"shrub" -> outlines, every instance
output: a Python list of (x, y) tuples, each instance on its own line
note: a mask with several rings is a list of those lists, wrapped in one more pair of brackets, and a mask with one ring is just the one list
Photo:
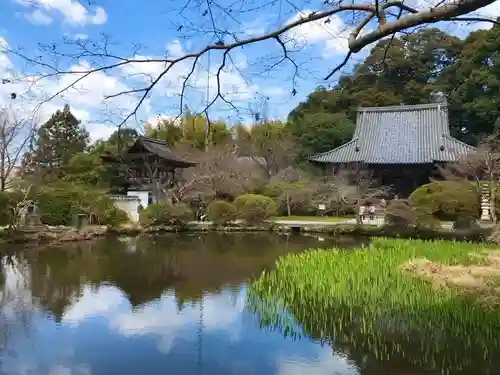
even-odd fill
[(479, 196), (476, 187), (472, 184), (467, 182), (445, 181), (439, 181), (424, 185), (416, 189), (411, 195), (409, 199), (410, 204), (413, 208), (427, 212), (437, 218), (443, 220), (456, 220), (460, 217), (464, 216), (477, 217), (480, 207)]
[(212, 222), (217, 225), (223, 225), (235, 220), (237, 217), (237, 209), (235, 205), (229, 202), (221, 200), (214, 200), (208, 205), (207, 210), (208, 220)]
[(128, 221), (128, 215), (123, 211), (117, 208), (111, 200), (102, 191), (93, 190), (81, 185), (77, 185), (66, 183), (61, 183), (43, 187), (41, 190), (34, 198), (37, 202), (37, 207), (41, 222), (50, 225), (71, 225), (75, 214), (87, 214), (92, 218), (92, 222), (102, 225), (116, 226)]
[(169, 224), (174, 225), (180, 226), (187, 225), (189, 221), (193, 220), (193, 214), (189, 206), (183, 203), (179, 203), (174, 205), (170, 205), (170, 211), (168, 212), (168, 216)]
[(390, 202), (387, 208), (385, 219), (386, 224), (397, 227), (412, 227), (430, 229), (437, 229), (441, 226), (440, 221), (429, 212), (422, 210), (418, 210), (414, 208), (405, 200), (395, 200)]
[(409, 205), (407, 201), (403, 200), (392, 200), (388, 205), (386, 211), (385, 219), (385, 223), (389, 225), (405, 227), (409, 226), (414, 225), (417, 219), (417, 215), (414, 209)]
[(83, 205), (84, 211), (91, 215), (94, 222), (101, 225), (105, 225), (113, 227), (117, 227), (121, 224), (128, 222), (129, 220), (128, 214), (124, 211), (115, 206), (115, 204), (106, 196), (101, 195), (97, 196), (93, 193), (94, 197), (91, 196), (85, 197), (87, 202), (91, 203), (88, 205)]
[(145, 226), (158, 225), (162, 225), (166, 223), (167, 219), (167, 213), (168, 208), (163, 204), (151, 204), (147, 206), (147, 207), (140, 211), (140, 217), (139, 219), (141, 224)]
[(277, 211), (275, 202), (270, 198), (262, 195), (250, 194), (245, 194), (237, 197), (234, 203), (238, 211), (239, 216), (247, 222), (250, 223), (258, 223), (262, 222), (272, 216), (276, 215), (276, 211)]
[(468, 216), (464, 216), (457, 219), (453, 224), (453, 230), (461, 231), (462, 230), (477, 230), (481, 228), (476, 218)]
[(162, 203), (158, 204), (151, 204), (140, 212), (140, 223), (145, 226), (158, 225), (179, 225), (177, 226), (186, 225), (192, 218), (192, 213), (189, 207), (184, 204), (179, 204), (173, 205), (169, 203)]
[(73, 187), (64, 188), (62, 187), (45, 187), (41, 192), (37, 198), (37, 207), (41, 222), (48, 225), (70, 225), (74, 214), (79, 214), (84, 213), (81, 204), (85, 195), (83, 190), (77, 189)]

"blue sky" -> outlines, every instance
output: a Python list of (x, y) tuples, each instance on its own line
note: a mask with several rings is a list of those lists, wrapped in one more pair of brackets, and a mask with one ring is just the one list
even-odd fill
[[(266, 0), (210, 0), (213, 23), (205, 0), (147, 0), (2, 0), (0, 4), (0, 32), (1, 44), (12, 49), (22, 48), (22, 54), (58, 66), (61, 69), (82, 70), (107, 64), (113, 61), (94, 56), (80, 56), (82, 45), (91, 50), (102, 52), (103, 34), (108, 38), (107, 53), (121, 57), (146, 60), (154, 58), (175, 57), (198, 50), (220, 38), (227, 42), (259, 35), (283, 25), (298, 16), (314, 9), (324, 9), (323, 1), (307, 0), (284, 0), (265, 6)], [(323, 79), (330, 69), (344, 58), (347, 48), (346, 38), (350, 26), (347, 18), (332, 17), (329, 24), (319, 23), (301, 27), (286, 35), (288, 48), (295, 51), (290, 55), (300, 68), (298, 77), (294, 80), (294, 66), (287, 61), (268, 72), (269, 67), (283, 57), (279, 44), (274, 39), (234, 50), (221, 77), (221, 91), (236, 110), (220, 99), (209, 109), (210, 116), (234, 123), (240, 120), (248, 121), (250, 108), (261, 108), (263, 101), (267, 102), (268, 117), (283, 118), (318, 85), (334, 84), (338, 75), (326, 83)], [(107, 136), (135, 108), (142, 92), (104, 100), (105, 96), (144, 87), (164, 70), (165, 63), (129, 63), (120, 68), (94, 73), (63, 94), (44, 104), (39, 111), (40, 122), (57, 108), (67, 102), (89, 129), (94, 139)], [(48, 73), (48, 69), (28, 64), (16, 56), (0, 54), (0, 71), (3, 77), (30, 77), (31, 84), (16, 81), (1, 87), (0, 92), (4, 105), (11, 91), (20, 93), (15, 105), (30, 108), (70, 84), (76, 75), (54, 76), (33, 83), (33, 77)], [(138, 111), (126, 124), (139, 127), (143, 120), (153, 119), (157, 116), (174, 116), (179, 114), (183, 78), (190, 71), (191, 61), (183, 61), (172, 68), (152, 91)], [(202, 56), (185, 92), (183, 102), (196, 111), (205, 108), (208, 92), (209, 102), (218, 91), (215, 74), (222, 60), (222, 53), (211, 52), (209, 65), (208, 54)], [(56, 60), (51, 50), (42, 52), (37, 50), (39, 43), (49, 45), (56, 43), (55, 52), (72, 54), (72, 58), (58, 55)], [(490, 16), (500, 15), (500, 0), (486, 8), (484, 14)], [(470, 28), (445, 26), (449, 30), (463, 36), (469, 32)], [(366, 54), (367, 50), (354, 56), (348, 70)], [(423, 6), (431, 4), (426, 0), (414, 0), (416, 5)], [(230, 31), (233, 35), (225, 35), (219, 30)], [(213, 22), (220, 32), (214, 33)], [(294, 87), (297, 93), (294, 97), (291, 93)]]

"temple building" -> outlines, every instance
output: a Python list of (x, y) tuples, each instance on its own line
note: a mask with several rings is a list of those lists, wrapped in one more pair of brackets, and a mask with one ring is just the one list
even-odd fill
[(194, 166), (197, 164), (187, 160), (180, 156), (170, 149), (167, 142), (150, 137), (140, 136), (132, 146), (119, 155), (106, 154), (100, 157), (104, 163), (115, 165), (117, 174), (111, 181), (112, 187), (120, 193), (111, 196), (119, 206), (131, 215), (133, 220), (137, 220), (136, 207), (140, 205), (144, 208), (153, 203), (160, 201), (165, 192), (175, 181), (177, 171)]
[(394, 193), (404, 197), (409, 195), (414, 189), (423, 184), (428, 183), (430, 178), (436, 173), (436, 165), (444, 165), (455, 162), (468, 153), (474, 151), (473, 147), (456, 139), (451, 136), (449, 127), (447, 105), (443, 103), (433, 103), (433, 104), (359, 108), (357, 112), (356, 128), (352, 139), (345, 144), (330, 151), (315, 155), (309, 159), (315, 163), (321, 163), (327, 169), (334, 173), (343, 168), (370, 170), (375, 180), (382, 186), (390, 186)]

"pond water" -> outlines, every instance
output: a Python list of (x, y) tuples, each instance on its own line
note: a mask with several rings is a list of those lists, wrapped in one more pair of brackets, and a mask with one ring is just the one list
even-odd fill
[[(3, 269), (0, 280), (0, 375), (30, 375), (181, 374), (227, 375), (231, 374), (282, 375), (366, 375), (399, 374), (428, 375), (441, 373), (438, 363), (434, 370), (401, 357), (373, 358), (373, 347), (352, 345), (344, 339), (324, 341), (317, 333), (302, 335), (301, 340), (287, 335), (284, 329), (269, 329), (247, 305), (247, 282), (272, 266), (278, 256), (314, 247), (337, 247), (348, 248), (361, 244), (357, 240), (348, 238), (338, 239), (309, 236), (283, 236), (268, 234), (198, 234), (194, 235), (169, 235), (151, 238), (114, 238), (53, 248), (34, 249), (18, 251), (3, 259)], [(449, 374), (473, 374), (464, 370)]]

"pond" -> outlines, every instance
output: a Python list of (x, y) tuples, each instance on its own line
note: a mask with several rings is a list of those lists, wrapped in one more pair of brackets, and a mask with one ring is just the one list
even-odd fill
[[(271, 269), (279, 255), (320, 247), (326, 248), (339, 247), (347, 249), (365, 244), (353, 238), (334, 238), (311, 236), (291, 236), (268, 234), (212, 234), (170, 235), (147, 238), (114, 238), (53, 248), (21, 250), (4, 257), (0, 286), (1, 309), (0, 320), (0, 375), (19, 375), (190, 374), (221, 375), (237, 374), (280, 375), (347, 375), (402, 374), (427, 375), (441, 373), (438, 363), (433, 371), (403, 357), (372, 358), (373, 348), (349, 344), (349, 327), (335, 340), (323, 340), (322, 335), (331, 338), (335, 334), (322, 332), (321, 322), (313, 334), (288, 335), (286, 329), (269, 328), (247, 303), (247, 283), (266, 269)], [(458, 370), (449, 374), (473, 374)], [(301, 324), (293, 322), (295, 330), (300, 330)], [(391, 345), (398, 346), (397, 335)], [(420, 348), (414, 348), (414, 359)]]

